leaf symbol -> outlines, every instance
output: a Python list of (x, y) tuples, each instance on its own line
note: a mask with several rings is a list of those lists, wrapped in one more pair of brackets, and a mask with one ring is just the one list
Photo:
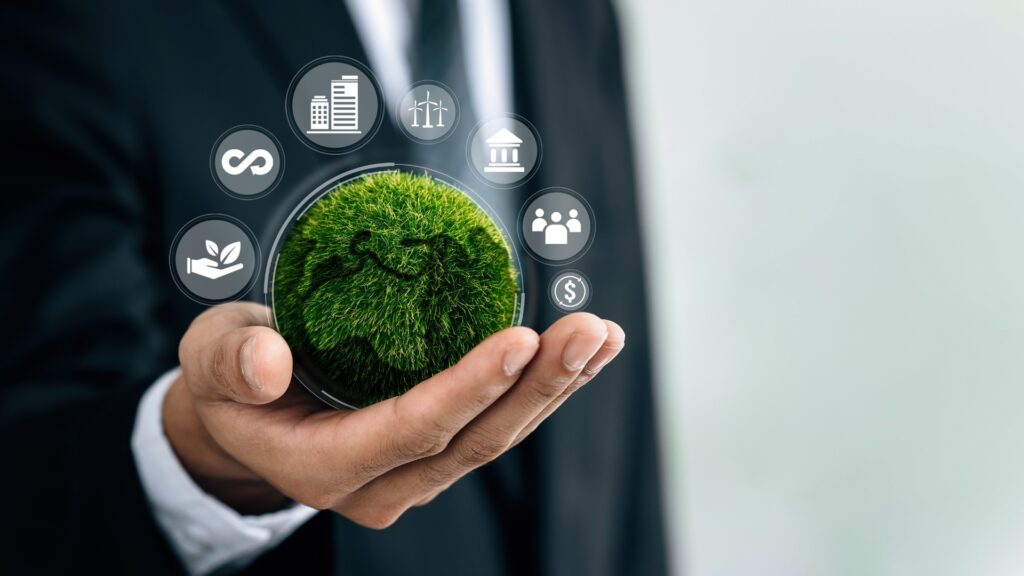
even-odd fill
[(217, 257), (219, 249), (216, 243), (210, 240), (206, 240), (205, 243), (206, 249), (210, 256)]
[(226, 246), (220, 254), (220, 262), (225, 265), (233, 263), (239, 258), (240, 252), (240, 241), (236, 241)]

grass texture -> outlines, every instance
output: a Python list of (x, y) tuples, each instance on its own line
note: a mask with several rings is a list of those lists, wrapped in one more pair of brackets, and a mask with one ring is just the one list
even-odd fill
[(518, 299), (516, 270), (508, 248), (495, 223), (466, 194), (426, 175), (394, 171), (369, 174), (339, 186), (319, 199), (298, 221), (285, 239), (274, 275), (273, 308), (280, 331), (291, 346), (304, 378), (316, 378), (315, 384), (348, 404), (361, 407), (398, 394), (451, 365), (487, 336), (512, 324)]

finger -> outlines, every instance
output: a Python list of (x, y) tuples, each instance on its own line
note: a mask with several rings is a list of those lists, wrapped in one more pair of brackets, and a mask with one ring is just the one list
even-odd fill
[(571, 385), (546, 407), (518, 434), (511, 446), (517, 445), (537, 428), (545, 419), (562, 405), (567, 398), (592, 379), (612, 360), (621, 352), (625, 345), (625, 331), (616, 323), (609, 320), (604, 320), (608, 330), (608, 335), (603, 345), (580, 373)]
[[(574, 382), (551, 403), (521, 431), (510, 446), (514, 447), (527, 437), (573, 393), (595, 377), (601, 370), (605, 366), (618, 355), (624, 347), (625, 341), (625, 334), (622, 328), (615, 322), (608, 320), (603, 320), (608, 327), (608, 335), (604, 344), (584, 368)], [(417, 507), (424, 506), (432, 501), (457, 479), (450, 482), (433, 490), (412, 505)]]
[(539, 336), (526, 327), (513, 327), (491, 335), (453, 366), (414, 387), (406, 393), (355, 412), (344, 419), (342, 432), (348, 438), (346, 457), (363, 463), (363, 482), (368, 481), (382, 473), (411, 461), (436, 454), (444, 450), (453, 436), (505, 393), (517, 380), (539, 348)]
[(361, 509), (371, 503), (379, 510), (400, 513), (409, 507), (417, 504), (432, 493), (447, 486), (471, 470), (497, 457), (509, 447), (520, 432), (571, 384), (605, 341), (608, 329), (602, 320), (591, 314), (576, 313), (559, 320), (541, 336), (539, 350), (514, 387), (459, 433), (445, 450), (438, 455), (413, 462), (383, 475), (358, 490), (341, 505), (345, 515), (375, 512)]
[(184, 378), (192, 394), (201, 400), (212, 401), (228, 400), (248, 404), (265, 404), (278, 398), (287, 390), (292, 371), (292, 358), (290, 350), (283, 338), (269, 326), (270, 318), (266, 307), (252, 303), (233, 303), (212, 308), (195, 319), (182, 339), (179, 348), (179, 358)]
[(498, 436), (507, 437), (509, 442), (548, 406), (564, 394), (577, 379), (583, 369), (601, 349), (608, 337), (608, 327), (603, 320), (592, 314), (578, 313), (566, 317), (555, 323), (542, 337), (541, 350), (513, 389), (472, 426), (478, 433), (490, 437)]

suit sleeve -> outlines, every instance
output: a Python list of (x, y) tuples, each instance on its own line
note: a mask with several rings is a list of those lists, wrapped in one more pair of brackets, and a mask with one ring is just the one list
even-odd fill
[(71, 572), (85, 566), (103, 573), (176, 573), (182, 570), (152, 519), (136, 473), (129, 443), (136, 407), (146, 386), (174, 364), (174, 343), (161, 328), (160, 310), (163, 294), (156, 279), (159, 263), (145, 233), (156, 210), (144, 192), (141, 175), (146, 157), (142, 124), (135, 116), (129, 93), (115, 81), (120, 64), (108, 39), (90, 33), (93, 16), (38, 2), (14, 2), (0, 8), (0, 93), (2, 100), (0, 169), (4, 190), (0, 220), (0, 259), (6, 342), (0, 357), (0, 454), (7, 534), (0, 542), (0, 573)]

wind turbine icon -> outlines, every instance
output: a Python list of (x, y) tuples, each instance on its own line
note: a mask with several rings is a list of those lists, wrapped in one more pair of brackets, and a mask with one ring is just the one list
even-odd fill
[[(422, 101), (415, 99), (413, 105), (406, 110), (413, 112), (413, 121), (410, 127), (421, 127), (427, 129), (436, 127), (441, 128), (445, 126), (443, 122), (443, 112), (449, 111), (448, 107), (444, 107), (440, 97), (435, 101), (430, 101), (430, 93), (428, 89), (426, 92), (425, 100)], [(426, 118), (425, 124), (420, 125), (418, 117), (418, 112), (423, 112)], [(437, 112), (437, 124), (431, 124), (431, 111)]]

